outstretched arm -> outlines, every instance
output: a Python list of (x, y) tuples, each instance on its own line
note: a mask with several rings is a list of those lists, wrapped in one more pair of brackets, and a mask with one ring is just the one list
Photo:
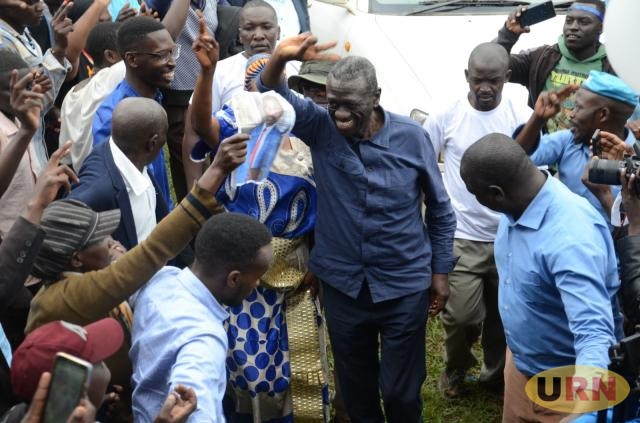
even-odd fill
[(534, 111), (529, 120), (524, 126), (515, 139), (529, 155), (535, 150), (539, 139), (540, 132), (549, 118), (557, 114), (560, 110), (562, 103), (565, 99), (580, 87), (577, 85), (569, 85), (560, 90), (554, 91), (542, 92), (538, 98), (534, 106)]
[(200, 64), (201, 70), (197, 79), (190, 108), (191, 112), (191, 123), (195, 132), (211, 146), (214, 147), (219, 143), (219, 127), (217, 119), (212, 118), (212, 94), (213, 78), (218, 60), (219, 56), (219, 45), (213, 37), (208, 31), (203, 16), (199, 12), (199, 19), (200, 31), (198, 36), (194, 41), (192, 48), (197, 59)]

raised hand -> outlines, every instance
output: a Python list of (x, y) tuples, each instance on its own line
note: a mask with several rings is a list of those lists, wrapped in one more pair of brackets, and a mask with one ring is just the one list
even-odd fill
[(288, 61), (293, 60), (305, 61), (316, 60), (336, 61), (340, 60), (340, 56), (333, 53), (324, 53), (328, 50), (336, 46), (337, 42), (335, 41), (323, 44), (318, 44), (318, 39), (312, 34), (307, 32), (293, 37), (289, 37), (281, 41), (276, 48), (274, 55), (280, 59)]
[(127, 3), (120, 9), (116, 18), (117, 22), (121, 23), (128, 19), (136, 16), (137, 14), (136, 10), (130, 7), (128, 3)]
[(140, 16), (145, 16), (150, 17), (160, 22), (160, 18), (158, 12), (148, 7), (144, 1), (143, 1), (140, 8), (139, 13)]
[(214, 70), (219, 58), (219, 46), (216, 40), (209, 32), (201, 10), (197, 10), (196, 12), (199, 18), (199, 34), (193, 42), (192, 49), (198, 61), (203, 69), (208, 70)]
[(548, 119), (560, 112), (563, 101), (580, 88), (579, 85), (571, 84), (557, 91), (545, 91), (540, 94), (534, 106), (534, 114), (539, 118), (544, 119)]
[(530, 26), (522, 27), (520, 23), (520, 17), (527, 8), (527, 6), (520, 6), (509, 15), (505, 24), (506, 29), (513, 33), (517, 35), (524, 33), (530, 33)]
[(186, 422), (191, 413), (197, 408), (197, 400), (195, 392), (193, 389), (178, 385), (174, 391), (166, 399), (157, 417), (155, 418), (154, 423), (182, 423)]
[(637, 140), (640, 140), (640, 120), (636, 120), (634, 121), (628, 122), (627, 125), (628, 129), (631, 130), (634, 136)]
[(12, 73), (10, 83), (10, 104), (23, 129), (35, 133), (41, 123), (41, 113), (43, 105), (42, 100), (44, 96), (42, 86), (34, 82), (38, 80), (42, 81), (44, 86), (51, 83), (45, 75), (45, 79), (49, 82), (44, 81), (41, 76), (38, 76), (38, 71), (31, 71), (18, 80), (18, 73), (16, 69)]
[(632, 146), (626, 144), (624, 141), (614, 134), (604, 131), (600, 131), (600, 147), (601, 151), (600, 158), (610, 160), (622, 160), (625, 154), (629, 155), (633, 155), (634, 153)]
[(68, 16), (68, 14), (73, 5), (73, 1), (68, 1), (63, 3), (61, 7), (57, 10), (52, 19), (51, 25), (54, 33), (54, 43), (52, 49), (52, 53), (58, 58), (62, 58), (65, 56), (68, 45), (68, 34), (73, 31), (73, 24), (71, 20)]
[(34, 190), (35, 194), (30, 201), (30, 205), (34, 205), (43, 209), (56, 198), (60, 188), (64, 188), (68, 193), (71, 189), (71, 184), (79, 181), (74, 172), (67, 166), (60, 163), (62, 159), (70, 153), (72, 142), (68, 141), (52, 154), (46, 166), (38, 177)]

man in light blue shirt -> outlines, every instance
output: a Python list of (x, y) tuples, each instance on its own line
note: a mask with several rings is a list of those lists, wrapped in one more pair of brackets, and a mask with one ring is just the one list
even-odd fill
[(502, 421), (535, 421), (543, 411), (547, 417), (555, 412), (537, 407), (525, 396), (524, 385), (530, 376), (551, 368), (576, 364), (608, 368), (608, 350), (621, 332), (622, 321), (616, 297), (620, 285), (613, 242), (606, 222), (586, 200), (570, 192), (568, 188), (547, 173), (538, 170), (521, 149), (508, 137), (498, 134), (490, 134), (471, 146), (462, 158), (461, 175), (469, 191), (485, 206), (505, 214), (500, 222), (495, 243), (495, 255), (499, 276), (499, 309), (505, 330), (508, 349), (505, 371), (505, 398)]
[(227, 384), (225, 361), (227, 357), (228, 341), (223, 322), (229, 317), (223, 305), (236, 306), (253, 290), (268, 267), (272, 259), (271, 235), (264, 225), (249, 216), (233, 213), (226, 213), (213, 217), (204, 224), (196, 239), (196, 257), (192, 266), (183, 270), (168, 266), (159, 271), (138, 293), (131, 301), (135, 311), (132, 332), (132, 347), (129, 354), (133, 367), (133, 413), (135, 422), (153, 422), (167, 395), (179, 385), (190, 386), (196, 393), (199, 405), (187, 422), (224, 422), (222, 400)]
[[(579, 89), (571, 85), (557, 92), (542, 92), (534, 107), (534, 112), (528, 122), (514, 134), (516, 140), (530, 156), (531, 160), (538, 166), (557, 164), (560, 180), (573, 192), (587, 199), (608, 222), (608, 215), (619, 188), (611, 189), (604, 187), (608, 195), (596, 195), (581, 181), (584, 171), (591, 158), (590, 141), (594, 132), (598, 129), (612, 133), (632, 145), (635, 140), (633, 134), (624, 126), (638, 104), (638, 97), (623, 81), (614, 75), (597, 71), (592, 71)], [(559, 131), (540, 137), (540, 132), (547, 120), (557, 114), (566, 98), (577, 89), (575, 105), (569, 116), (570, 129)], [(602, 202), (598, 197), (605, 198)]]

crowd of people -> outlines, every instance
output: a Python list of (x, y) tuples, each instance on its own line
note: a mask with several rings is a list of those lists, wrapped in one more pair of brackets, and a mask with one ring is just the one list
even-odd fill
[[(542, 371), (570, 365), (610, 366), (609, 350), (639, 323), (640, 174), (622, 170), (617, 187), (588, 180), (593, 160), (620, 160), (636, 153), (638, 95), (614, 73), (600, 38), (606, 7), (601, 0), (576, 0), (569, 9), (557, 44), (510, 54), (519, 37), (530, 30), (518, 21), (525, 7), (515, 9), (493, 40), (485, 40), (471, 51), (465, 73), (469, 90), (463, 98), (441, 99), (424, 123), (385, 110), (374, 66), (365, 57), (339, 57), (310, 33), (306, 1), (260, 0), (228, 4), (214, 0), (79, 1), (0, 0), (0, 417), (0, 422), (43, 422), (61, 378), (54, 365), (60, 352), (85, 360), (92, 369), (80, 399), (68, 416), (69, 422), (254, 422), (331, 421), (374, 422), (422, 422), (422, 387), (426, 377), (426, 319), (439, 316), (444, 330), (444, 370), (437, 382), (443, 395), (454, 400), (465, 396), (471, 369), (480, 363), (472, 348), (480, 338), (483, 354), (478, 385), (504, 398), (502, 421), (557, 422), (567, 418), (592, 419), (538, 406), (525, 393), (526, 382)], [(237, 169), (255, 155), (243, 100), (268, 92), (276, 110), (260, 124), (268, 129), (277, 125), (287, 107), (296, 113), (292, 130), (278, 132), (272, 163), (245, 183), (236, 183)], [(502, 94), (506, 82), (523, 84), (529, 92), (528, 104)]]

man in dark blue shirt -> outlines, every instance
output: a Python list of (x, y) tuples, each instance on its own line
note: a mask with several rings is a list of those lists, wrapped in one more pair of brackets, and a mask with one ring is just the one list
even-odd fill
[[(421, 422), (420, 388), (425, 378), (425, 327), (428, 310), (432, 315), (441, 311), (448, 296), (447, 274), (454, 268), (453, 239), (456, 225), (455, 217), (438, 168), (434, 151), (426, 132), (412, 120), (385, 111), (379, 105), (380, 94), (373, 65), (362, 57), (348, 57), (338, 62), (327, 78), (328, 110), (316, 105), (310, 99), (300, 99), (280, 79), (286, 63), (291, 60), (331, 59), (321, 51), (331, 46), (316, 46), (316, 38), (307, 33), (284, 40), (279, 44), (257, 83), (262, 92), (273, 88), (292, 104), (296, 112), (296, 123), (292, 132), (310, 145), (318, 193), (318, 209), (315, 244), (311, 254), (310, 268), (323, 282), (325, 309), (338, 377), (347, 410), (353, 422), (384, 422), (384, 417), (380, 406), (379, 389), (382, 393), (386, 417), (389, 422)], [(421, 218), (421, 201), (423, 194), (426, 207), (426, 220)], [(381, 344), (381, 355), (378, 359), (378, 338)]]

